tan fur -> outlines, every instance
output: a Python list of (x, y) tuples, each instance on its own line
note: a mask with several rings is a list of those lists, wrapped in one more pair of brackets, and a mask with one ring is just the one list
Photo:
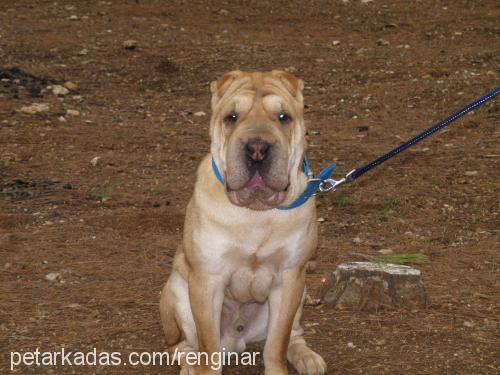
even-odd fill
[[(248, 343), (265, 339), (264, 356), (266, 374), (273, 375), (287, 374), (286, 359), (290, 361), (301, 374), (322, 374), (327, 370), (324, 361), (305, 344), (300, 323), (305, 287), (305, 265), (314, 253), (317, 242), (316, 212), (313, 198), (300, 207), (287, 211), (272, 209), (276, 205), (288, 205), (303, 191), (307, 183), (306, 176), (299, 170), (305, 150), (305, 129), (303, 117), (302, 81), (287, 72), (247, 73), (234, 70), (212, 83), (211, 153), (204, 158), (199, 167), (194, 192), (187, 208), (182, 245), (177, 252), (172, 273), (162, 293), (160, 311), (168, 345), (186, 351), (197, 350), (209, 353), (221, 351), (223, 344), (228, 351), (242, 351)], [(254, 135), (271, 142), (276, 151), (264, 178), (274, 196), (272, 200), (260, 201), (258, 195), (252, 196), (246, 207), (240, 207), (230, 200), (230, 183), (243, 185), (249, 176), (235, 159), (241, 158), (239, 147)], [(208, 367), (192, 368), (185, 365), (180, 373), (191, 374), (208, 374), (217, 373)], [(217, 180), (211, 167), (212, 156), (228, 185), (223, 187)], [(232, 110), (239, 114), (238, 125), (228, 126), (223, 120)], [(288, 124), (277, 122), (277, 113), (284, 110), (294, 119)]]

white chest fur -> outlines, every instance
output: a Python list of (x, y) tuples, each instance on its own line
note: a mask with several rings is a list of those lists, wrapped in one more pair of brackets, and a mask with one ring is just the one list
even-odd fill
[(204, 207), (202, 202), (199, 206), (198, 224), (192, 229), (193, 244), (196, 249), (197, 255), (204, 266), (211, 273), (223, 275), (227, 283), (226, 296), (243, 303), (252, 302), (263, 302), (267, 299), (272, 283), (280, 274), (283, 269), (293, 267), (299, 262), (304, 261), (304, 257), (315, 244), (316, 238), (316, 228), (315, 215), (309, 211), (314, 209), (314, 201), (312, 200), (306, 204), (296, 209), (288, 211), (275, 210), (263, 211), (255, 211), (231, 205), (225, 205), (214, 211), (213, 204)]

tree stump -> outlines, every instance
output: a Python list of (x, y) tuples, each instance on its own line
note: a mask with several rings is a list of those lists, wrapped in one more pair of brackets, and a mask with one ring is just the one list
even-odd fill
[(384, 308), (395, 308), (400, 307), (415, 308), (428, 307), (429, 299), (425, 290), (420, 271), (411, 267), (400, 265), (371, 262), (350, 262), (340, 264), (322, 288), (320, 296), (323, 303), (328, 306), (340, 309), (365, 310), (376, 310)]

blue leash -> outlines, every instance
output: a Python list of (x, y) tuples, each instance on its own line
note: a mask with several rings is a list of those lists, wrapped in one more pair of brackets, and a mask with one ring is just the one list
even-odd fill
[[(412, 146), (428, 137), (439, 130), (454, 122), (475, 109), (483, 105), (497, 96), (500, 92), (500, 87), (496, 87), (484, 95), (470, 103), (448, 117), (386, 153), (363, 166), (352, 170), (339, 180), (332, 179), (331, 176), (336, 165), (333, 163), (324, 168), (315, 178), (309, 178), (307, 186), (303, 193), (288, 206), (276, 207), (281, 210), (289, 210), (300, 206), (306, 202), (311, 196), (315, 195), (317, 191), (323, 192), (334, 191), (341, 185), (352, 182), (357, 179), (370, 170), (381, 164)], [(218, 180), (224, 187), (224, 181), (215, 162), (212, 157), (212, 168)], [(304, 158), (302, 169), (305, 174), (309, 176), (310, 172), (309, 163), (306, 155)]]

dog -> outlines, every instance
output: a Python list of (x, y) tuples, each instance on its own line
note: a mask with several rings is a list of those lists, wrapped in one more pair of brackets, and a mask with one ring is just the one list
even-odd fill
[[(317, 248), (317, 224), (314, 197), (296, 208), (287, 210), (279, 209), (292, 203), (306, 188), (308, 179), (302, 168), (306, 145), (303, 112), (303, 82), (288, 72), (274, 70), (268, 73), (231, 71), (210, 84), (212, 113), (210, 123), (211, 151), (200, 163), (193, 194), (187, 207), (182, 242), (175, 255), (172, 272), (161, 294), (160, 311), (167, 346), (185, 354), (193, 352), (213, 353), (243, 351), (247, 344), (265, 340), (263, 355), (266, 375), (288, 374), (287, 359), (301, 375), (325, 374), (325, 360), (306, 345), (300, 321), (304, 302), (306, 265)], [(194, 366), (183, 361), (180, 374), (217, 374), (222, 371), (206, 363)]]

